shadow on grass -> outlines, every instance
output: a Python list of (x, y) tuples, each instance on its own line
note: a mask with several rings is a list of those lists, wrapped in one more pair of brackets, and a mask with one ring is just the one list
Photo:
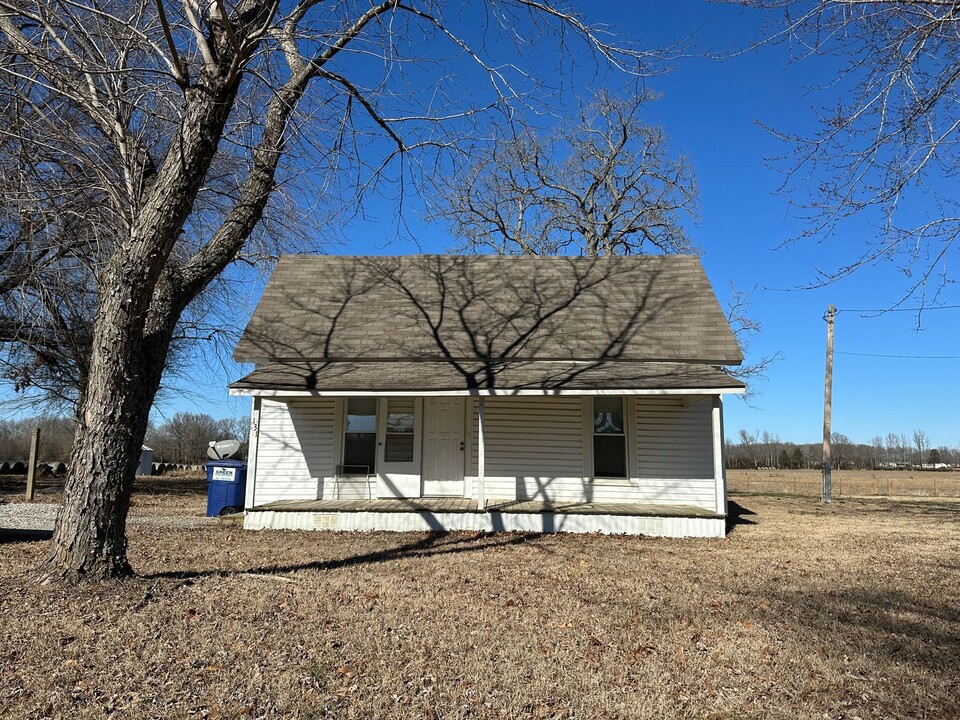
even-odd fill
[(851, 510), (870, 514), (883, 513), (936, 517), (943, 520), (955, 522), (960, 521), (960, 502), (948, 500), (905, 500), (881, 498), (863, 498), (845, 497), (836, 501), (843, 503)]
[(938, 599), (921, 590), (915, 592), (893, 589), (878, 589), (861, 587), (834, 591), (798, 591), (787, 595), (783, 598), (794, 614), (798, 623), (809, 628), (822, 638), (833, 638), (838, 650), (854, 655), (863, 651), (895, 661), (925, 667), (945, 678), (960, 678), (960, 610), (948, 599)]
[(747, 516), (756, 516), (755, 512), (734, 501), (728, 500), (726, 524), (726, 533), (729, 535), (737, 527), (743, 525), (756, 525), (756, 522), (747, 518)]
[(53, 534), (52, 530), (29, 529), (7, 528), (0, 528), (0, 544), (10, 543), (46, 541), (51, 539)]
[(507, 535), (501, 534), (476, 533), (465, 535), (458, 533), (434, 532), (419, 540), (394, 547), (342, 558), (281, 565), (276, 564), (253, 567), (241, 570), (199, 570), (167, 571), (143, 575), (144, 579), (172, 579), (189, 580), (207, 577), (226, 577), (245, 574), (282, 574), (305, 570), (332, 570), (368, 564), (376, 564), (400, 559), (425, 558), (440, 555), (479, 552), (493, 548), (521, 545), (532, 542), (544, 537), (545, 533), (519, 533)]

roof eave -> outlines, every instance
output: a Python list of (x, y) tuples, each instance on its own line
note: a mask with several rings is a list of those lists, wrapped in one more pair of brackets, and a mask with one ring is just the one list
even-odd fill
[(546, 362), (567, 363), (571, 362), (594, 363), (602, 362), (611, 364), (622, 363), (664, 363), (718, 366), (740, 366), (743, 361), (743, 356), (735, 358), (697, 359), (654, 357), (635, 358), (631, 357), (603, 358), (557, 357), (513, 357), (488, 359), (473, 357), (357, 357), (317, 357), (239, 356), (235, 353), (232, 358), (236, 363), (253, 364), (294, 364), (313, 363), (322, 364), (345, 363), (391, 363), (395, 362), (426, 363), (475, 363), (479, 365), (488, 364), (494, 365), (521, 362)]
[(745, 392), (745, 386), (702, 388), (621, 388), (617, 389), (603, 388), (592, 389), (542, 388), (513, 388), (428, 390), (397, 390), (393, 389), (375, 390), (319, 390), (264, 388), (247, 388), (230, 385), (229, 394), (235, 397), (304, 398), (343, 397), (472, 397), (557, 396), (589, 396), (612, 395), (658, 396), (667, 395), (739, 395)]

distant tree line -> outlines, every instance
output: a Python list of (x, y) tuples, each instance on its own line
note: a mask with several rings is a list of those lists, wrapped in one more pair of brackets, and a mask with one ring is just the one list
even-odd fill
[(156, 462), (183, 464), (199, 464), (206, 461), (209, 441), (233, 438), (239, 440), (244, 454), (249, 434), (249, 417), (235, 417), (216, 420), (208, 414), (202, 414), (179, 412), (163, 423), (148, 428), (145, 443), (154, 450), (154, 458)]
[[(842, 433), (833, 433), (831, 437), (832, 466), (839, 469), (860, 469), (933, 468), (944, 466), (960, 466), (960, 446), (945, 446), (933, 447), (925, 431), (917, 430), (910, 435), (902, 433), (889, 433), (885, 436), (875, 436), (870, 443), (856, 443)], [(822, 462), (822, 442), (801, 444), (781, 440), (767, 431), (749, 432), (741, 429), (737, 439), (726, 438), (727, 468), (742, 469), (766, 468), (789, 469), (820, 468)]]
[(40, 462), (66, 462), (70, 455), (74, 436), (74, 422), (72, 418), (60, 416), (43, 414), (37, 416), (14, 420), (0, 420), (0, 461), (26, 461), (29, 456), (31, 431), (38, 426), (41, 430)]
[[(145, 444), (153, 449), (155, 462), (183, 464), (199, 464), (205, 461), (209, 441), (231, 438), (240, 440), (244, 453), (249, 432), (249, 417), (215, 419), (208, 414), (179, 412), (161, 423), (152, 425), (148, 428)], [(72, 418), (52, 415), (40, 415), (16, 420), (0, 420), (0, 461), (28, 459), (31, 430), (37, 427), (41, 428), (40, 460), (50, 462), (65, 462), (69, 459), (74, 437), (75, 425)]]

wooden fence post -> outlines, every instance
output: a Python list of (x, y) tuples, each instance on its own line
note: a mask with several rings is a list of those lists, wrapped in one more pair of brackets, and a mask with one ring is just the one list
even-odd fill
[(34, 499), (35, 481), (35, 477), (38, 458), (40, 434), (40, 428), (33, 428), (31, 435), (31, 439), (29, 457), (29, 462), (27, 472), (27, 484), (25, 496), (27, 501), (31, 501)]

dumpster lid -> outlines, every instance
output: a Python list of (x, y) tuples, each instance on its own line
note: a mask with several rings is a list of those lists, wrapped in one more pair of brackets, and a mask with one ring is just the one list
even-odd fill
[(246, 461), (230, 460), (209, 460), (204, 464), (208, 467), (233, 467), (237, 468), (246, 467), (247, 465)]

